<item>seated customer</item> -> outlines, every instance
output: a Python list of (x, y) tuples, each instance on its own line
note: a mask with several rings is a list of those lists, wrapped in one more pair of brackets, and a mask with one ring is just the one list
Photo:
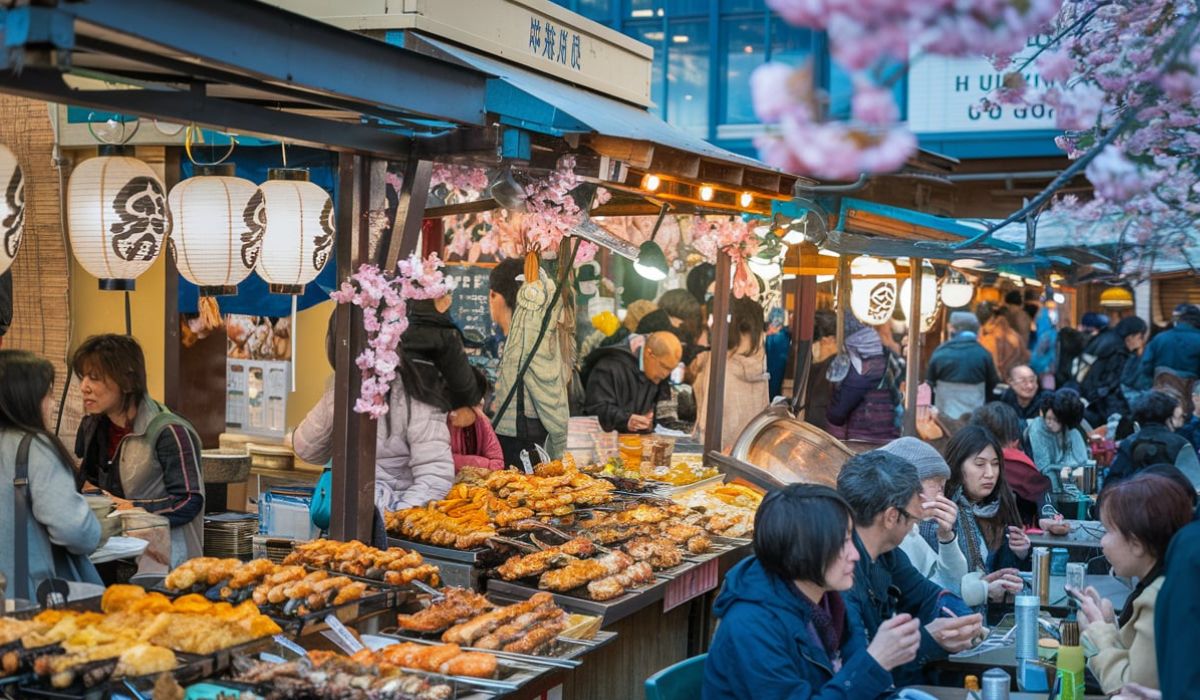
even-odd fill
[(713, 609), (720, 620), (706, 663), (701, 697), (706, 700), (837, 698), (869, 699), (887, 696), (893, 682), (889, 670), (914, 658), (920, 641), (919, 620), (900, 614), (884, 622), (869, 645), (861, 627), (848, 620), (841, 593), (852, 587), (859, 554), (852, 539), (853, 525), (849, 505), (834, 491), (821, 485), (793, 484), (766, 495), (755, 516), (754, 554), (731, 569)]
[(1029, 423), (1026, 434), (1033, 460), (1038, 469), (1050, 479), (1056, 491), (1061, 489), (1062, 478), (1061, 474), (1064, 469), (1083, 466), (1091, 458), (1080, 427), (1084, 412), (1084, 406), (1077, 391), (1070, 389), (1059, 389), (1042, 402), (1041, 415)]
[(1155, 607), (1164, 579), (1161, 564), (1173, 536), (1192, 520), (1192, 494), (1170, 478), (1156, 474), (1145, 473), (1105, 488), (1099, 497), (1100, 517), (1106, 531), (1101, 543), (1105, 555), (1117, 576), (1138, 578), (1139, 583), (1126, 602), (1120, 616), (1116, 615), (1111, 601), (1101, 598), (1094, 588), (1076, 592), (1080, 610), (1079, 620), (1089, 667), (1105, 694), (1115, 693), (1127, 682), (1154, 689), (1159, 687), (1155, 647)]
[[(982, 616), (972, 613), (962, 599), (922, 576), (898, 548), (907, 536), (913, 524), (922, 518), (915, 514), (921, 510), (922, 500), (916, 466), (881, 449), (857, 455), (846, 462), (838, 476), (838, 491), (851, 506), (855, 522), (854, 540), (860, 556), (855, 572), (854, 586), (845, 596), (851, 625), (864, 625), (869, 639), (874, 639), (887, 620), (898, 614), (907, 614), (920, 619), (923, 625), (921, 645), (915, 661), (893, 669), (894, 681), (898, 686), (923, 682), (925, 664), (974, 646), (981, 635)], [(946, 610), (959, 617), (943, 617)]]
[(987, 590), (985, 599), (975, 604), (983, 612), (988, 602), (1003, 602), (1006, 594), (1020, 592), (1023, 583), (1017, 573), (1028, 559), (1031, 544), (1022, 527), (1014, 496), (1005, 479), (1000, 443), (992, 433), (978, 425), (968, 425), (954, 435), (947, 446), (946, 457), (952, 474), (946, 485), (946, 495), (959, 506), (957, 533), (958, 545), (965, 555), (972, 576), (964, 580), (964, 589), (983, 583)]
[(942, 493), (951, 472), (944, 458), (928, 442), (912, 437), (902, 437), (883, 446), (879, 449), (897, 456), (916, 467), (921, 486), (923, 521), (912, 525), (900, 548), (908, 557), (913, 566), (924, 576), (945, 589), (958, 594), (961, 580), (967, 573), (967, 562), (962, 550), (955, 544), (958, 506)]
[(1176, 397), (1164, 391), (1151, 391), (1134, 402), (1133, 417), (1139, 427), (1139, 431), (1122, 441), (1108, 473), (1109, 483), (1132, 476), (1148, 466), (1161, 463), (1173, 465), (1192, 481), (1195, 488), (1200, 488), (1200, 461), (1197, 457), (1197, 451), (1187, 439), (1173, 431), (1182, 421), (1180, 402)]
[(1014, 409), (1019, 417), (1023, 429), (1028, 421), (1035, 419), (1040, 415), (1040, 406), (1043, 400), (1052, 393), (1041, 388), (1038, 381), (1038, 377), (1028, 365), (1017, 365), (1011, 369), (1008, 375), (1008, 382), (1009, 388), (1000, 396), (1000, 401)]
[(621, 344), (596, 350), (591, 364), (583, 369), (586, 385), (584, 414), (597, 416), (603, 430), (636, 433), (647, 433), (653, 431), (655, 424), (655, 407), (658, 402), (669, 397), (669, 376), (681, 361), (682, 347), (677, 337), (673, 332), (661, 331), (646, 336), (634, 335)]
[(1020, 449), (1022, 426), (1017, 414), (1009, 405), (993, 401), (980, 409), (972, 416), (970, 423), (984, 427), (995, 436), (1003, 448), (1002, 460), (1005, 478), (1014, 494), (1022, 523), (1037, 526), (1042, 506), (1048, 502), (1048, 495), (1052, 487), (1050, 479), (1038, 470), (1032, 460)]
[[(490, 422), (478, 405), (474, 409), (476, 415), (469, 425), (462, 427), (456, 424), (453, 416), (449, 416), (447, 421), (450, 434), (450, 445), (456, 473), (465, 467), (472, 467), (493, 470), (502, 470), (505, 466), (503, 451)], [(483, 372), (477, 367), (471, 367), (478, 393), (482, 398), (487, 395), (489, 387), (487, 379)]]

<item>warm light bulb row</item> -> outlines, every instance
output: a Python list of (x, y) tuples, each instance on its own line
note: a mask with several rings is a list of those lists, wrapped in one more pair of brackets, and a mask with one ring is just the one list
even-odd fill
[[(746, 191), (739, 192), (728, 190), (720, 189), (708, 184), (702, 184), (694, 188), (696, 198), (704, 202), (713, 202), (717, 200), (719, 195), (725, 194), (732, 195), (737, 205), (743, 209), (750, 209), (755, 204), (755, 196), (752, 192)], [(641, 189), (649, 193), (657, 193), (663, 189), (664, 179), (656, 174), (645, 174), (641, 181)], [(677, 189), (681, 186), (689, 189), (693, 186), (677, 182), (672, 188)]]
[(99, 278), (101, 289), (133, 289), (134, 281), (158, 259), (164, 243), (170, 246), (180, 275), (200, 288), (201, 295), (235, 294), (237, 284), (256, 271), (273, 293), (298, 294), (318, 275), (333, 254), (334, 232), (332, 199), (322, 188), (308, 181), (307, 170), (272, 170), (262, 185), (234, 176), (233, 166), (198, 166), (196, 175), (177, 184), (165, 197), (163, 184), (152, 169), (140, 159), (121, 155), (103, 155), (81, 162), (72, 173), (67, 187), (67, 223), (73, 254), (87, 272)]

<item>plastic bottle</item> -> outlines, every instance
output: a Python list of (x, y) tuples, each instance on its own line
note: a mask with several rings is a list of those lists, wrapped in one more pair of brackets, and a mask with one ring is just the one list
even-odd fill
[(1061, 625), (1061, 644), (1058, 651), (1056, 666), (1060, 689), (1059, 700), (1083, 700), (1085, 692), (1085, 661), (1083, 649), (1080, 643), (1080, 630), (1072, 613)]

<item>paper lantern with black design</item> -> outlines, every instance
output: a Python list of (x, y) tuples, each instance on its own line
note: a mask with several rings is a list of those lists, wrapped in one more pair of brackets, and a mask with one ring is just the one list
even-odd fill
[(262, 196), (257, 185), (246, 179), (234, 177), (234, 165), (196, 166), (196, 175), (180, 182), (171, 189), (167, 199), (174, 223), (169, 244), (176, 266), (183, 277), (198, 286), (201, 296), (236, 295), (238, 285), (255, 269), (260, 252), (263, 228), (260, 216), (262, 212)]
[(143, 161), (124, 155), (109, 155), (122, 152), (103, 148), (101, 156), (83, 161), (72, 171), (67, 190), (67, 223), (70, 242), (75, 258), (86, 271), (99, 279), (101, 290), (133, 290), (135, 279), (147, 270), (158, 258), (171, 227), (170, 214), (166, 204), (165, 189), (154, 171)]
[(298, 169), (271, 169), (266, 182), (259, 186), (263, 207), (261, 214), (263, 229), (261, 251), (256, 268), (260, 277), (267, 282), (272, 293), (298, 295), (303, 293), (306, 284), (316, 278), (332, 255), (335, 233), (331, 198), (323, 189), (309, 181), (307, 171)]
[[(941, 305), (939, 290), (939, 282), (932, 264), (927, 260), (923, 261), (921, 274), (920, 329), (922, 333), (930, 332), (935, 324)], [(911, 282), (912, 278), (911, 274), (903, 282), (899, 291), (901, 308), (912, 328), (911, 291)]]
[(0, 185), (3, 189), (3, 201), (0, 205), (0, 275), (10, 268), (19, 249), (23, 233), (25, 198), (23, 172), (14, 153), (5, 146), (0, 145)]
[(896, 292), (895, 267), (891, 261), (864, 255), (856, 258), (850, 264), (851, 281), (850, 298), (851, 311), (864, 324), (875, 326), (881, 325), (891, 319), (896, 303)]

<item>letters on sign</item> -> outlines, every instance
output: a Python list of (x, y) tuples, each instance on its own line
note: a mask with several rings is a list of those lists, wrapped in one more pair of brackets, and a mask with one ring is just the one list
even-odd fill
[(582, 42), (581, 35), (566, 28), (555, 25), (553, 21), (547, 18), (530, 15), (529, 49), (530, 55), (551, 61), (578, 71), (582, 69)]

